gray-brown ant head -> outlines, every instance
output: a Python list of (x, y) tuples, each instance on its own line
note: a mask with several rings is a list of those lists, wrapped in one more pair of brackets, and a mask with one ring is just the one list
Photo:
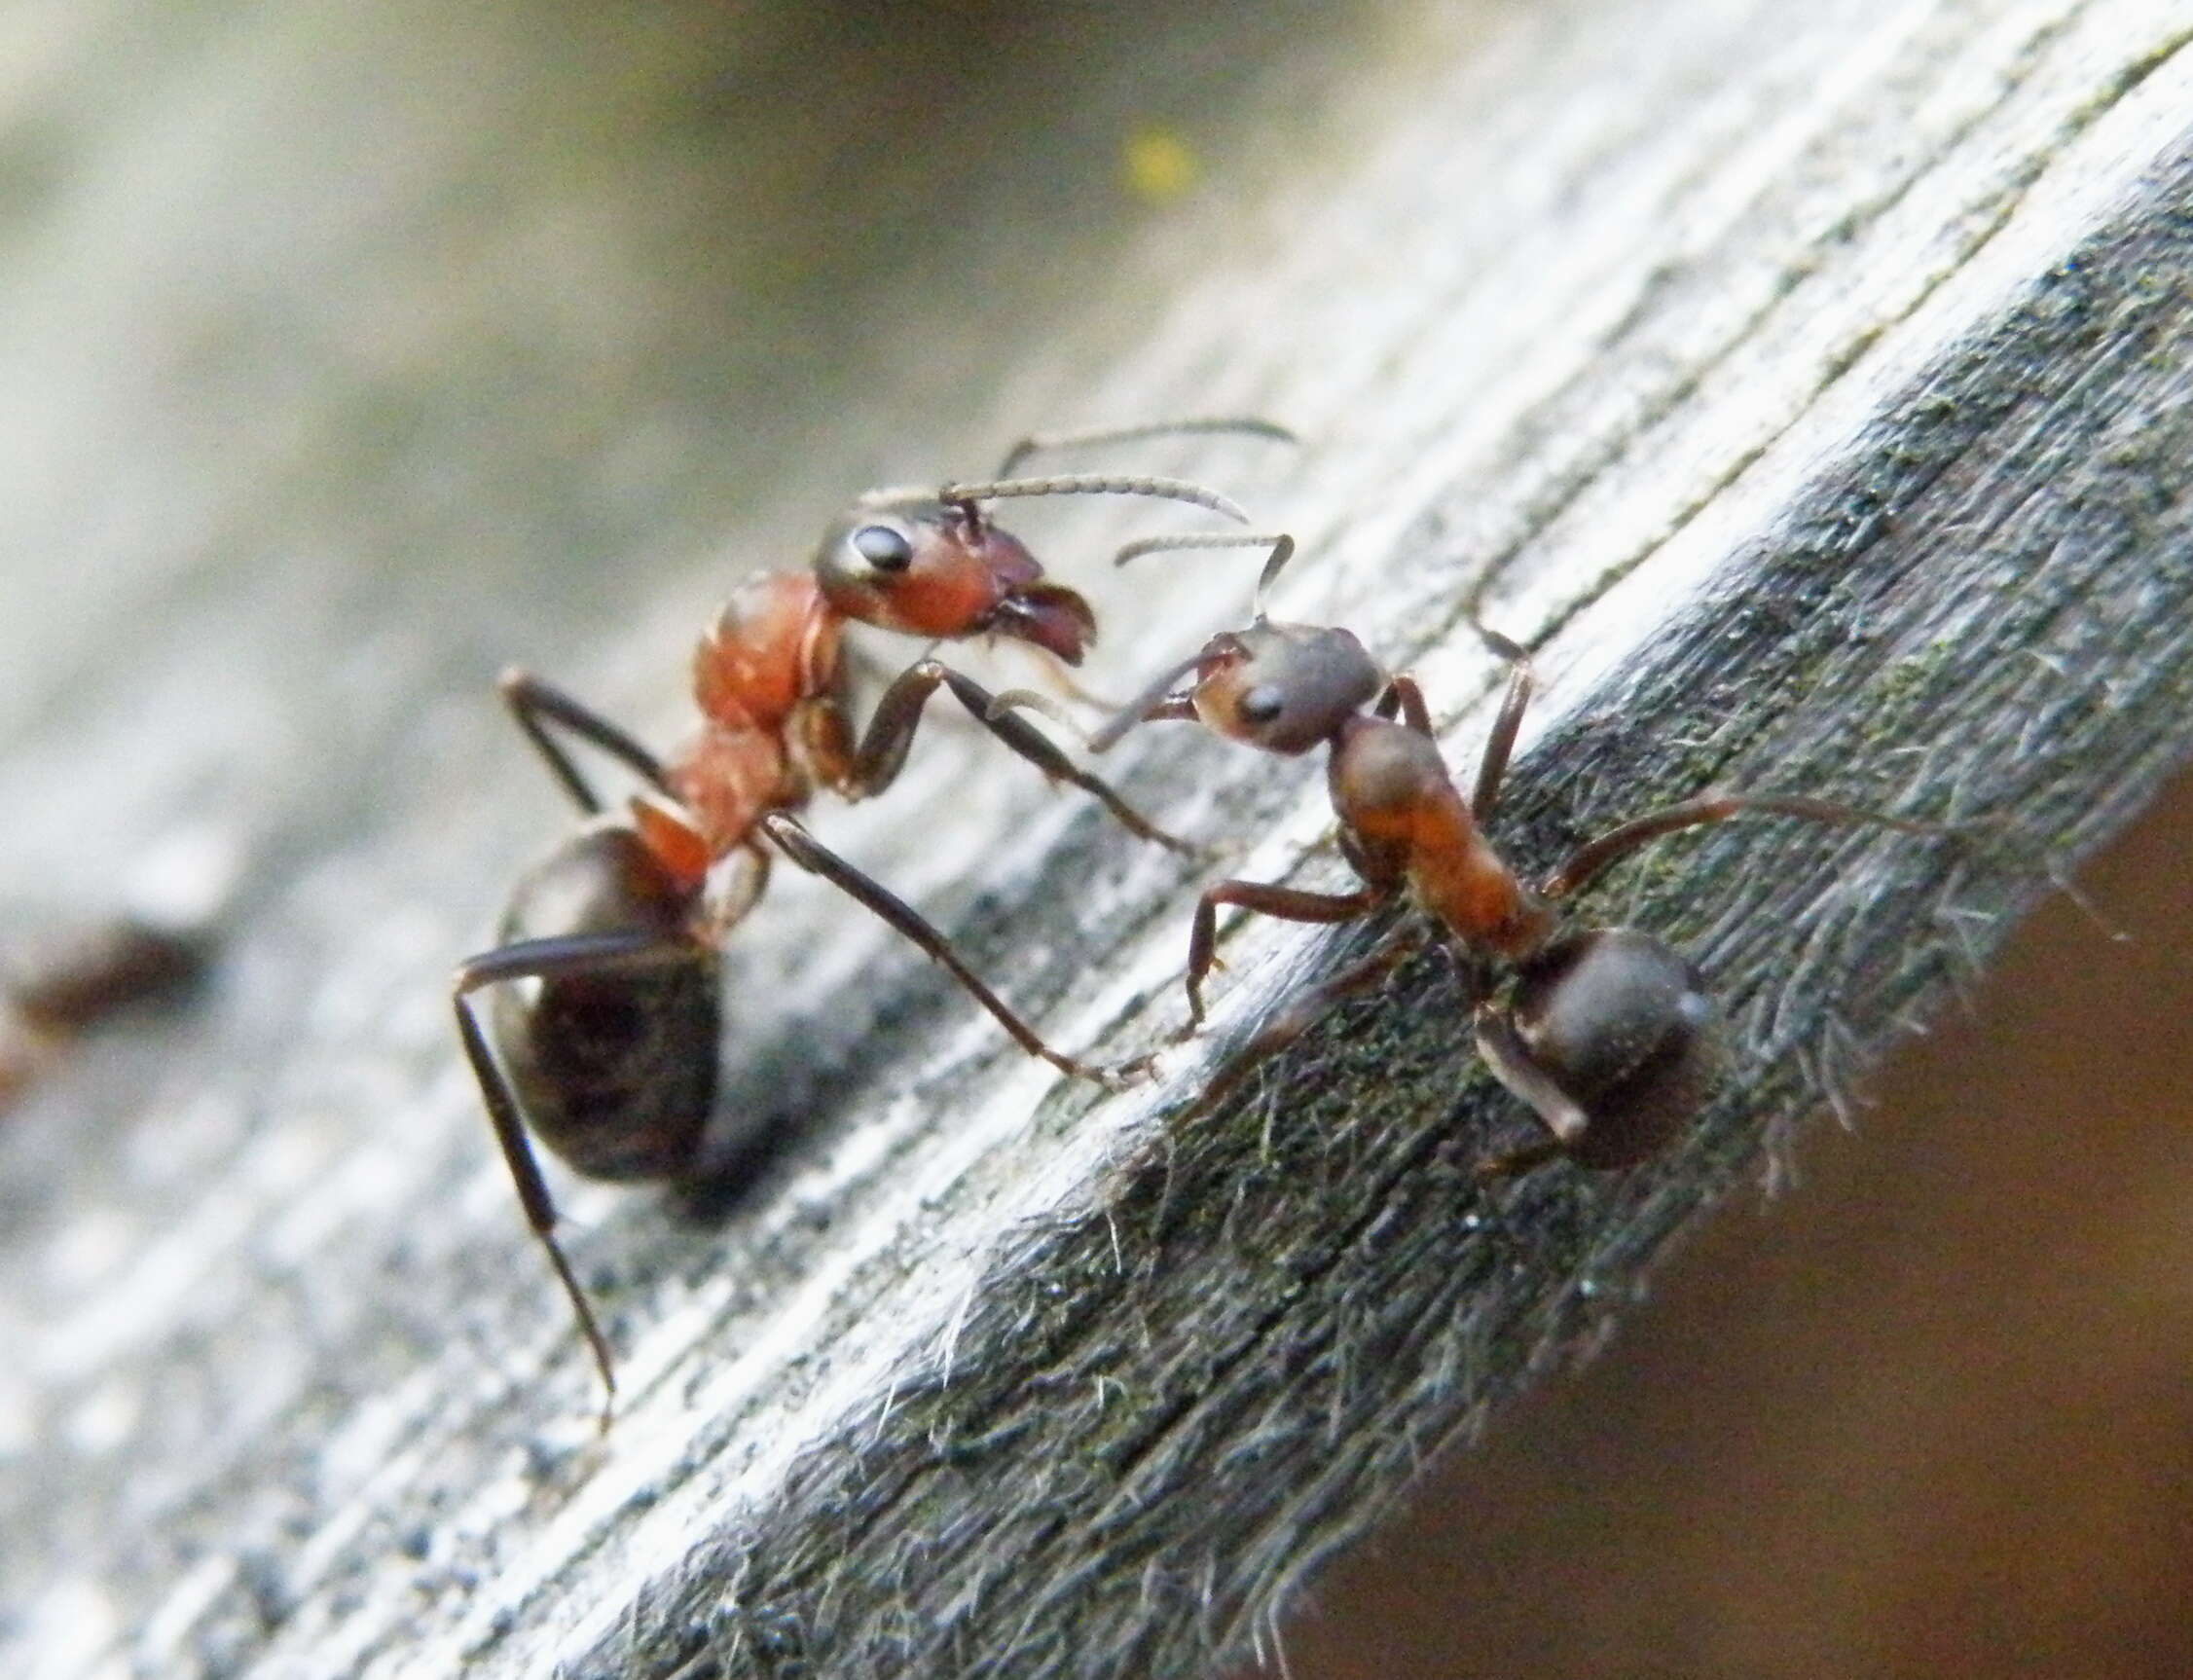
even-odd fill
[(1635, 929), (1582, 931), (1557, 938), (1522, 965), (1505, 1009), (1480, 1013), (1478, 1037), (1484, 1058), (1502, 1081), (1539, 1113), (1568, 1155), (1588, 1167), (1618, 1167), (1643, 1160), (1663, 1147), (1693, 1118), (1709, 1094), (1721, 1065), (1717, 1011), (1694, 965), (1662, 941)]
[(1331, 740), (1346, 720), (1373, 703), (1386, 685), (1387, 676), (1351, 633), (1343, 629), (1284, 624), (1260, 619), (1243, 631), (1223, 634), (1209, 641), (1198, 661), (1192, 696), (1196, 715), (1213, 731), (1270, 752), (1294, 755)]
[(1012, 637), (1042, 646), (1069, 664), (1078, 664), (1095, 634), (1095, 617), (1079, 594), (1044, 579), (1042, 566), (1017, 538), (989, 522), (972, 503), (943, 502), (931, 491), (884, 491), (865, 495), (826, 529), (814, 559), (815, 575), (831, 605), (850, 619), (891, 630), (945, 639), (990, 633)]

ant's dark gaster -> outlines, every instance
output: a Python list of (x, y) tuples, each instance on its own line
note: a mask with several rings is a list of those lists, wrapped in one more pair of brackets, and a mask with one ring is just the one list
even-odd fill
[[(794, 815), (820, 790), (856, 800), (885, 790), (903, 767), (926, 703), (941, 686), (1005, 746), (1051, 778), (1087, 790), (1134, 835), (1183, 850), (1020, 717), (994, 716), (991, 693), (935, 658), (921, 659), (890, 683), (856, 740), (840, 635), (850, 622), (939, 639), (1011, 638), (1070, 666), (1079, 663), (1096, 628), (1083, 598), (1047, 578), (1022, 542), (993, 524), (986, 503), (1008, 497), (1112, 493), (1172, 499), (1242, 518), (1223, 495), (1178, 479), (1089, 475), (1013, 479), (865, 493), (826, 530), (809, 567), (749, 579), (701, 639), (692, 669), (701, 725), (679, 754), (664, 762), (617, 726), (550, 685), (521, 672), (505, 676), (501, 691), (519, 725), (589, 822), (518, 885), (495, 948), (459, 965), (453, 993), (458, 1033), (525, 1210), (567, 1293), (605, 1384), (604, 1425), (615, 1390), (609, 1346), (553, 1232), (556, 1216), (527, 1130), (581, 1174), (622, 1182), (670, 1179), (696, 1166), (715, 1088), (721, 1007), (716, 943), (758, 900), (777, 856), (833, 883), (941, 964), (1024, 1049), (1071, 1076), (1102, 1077), (1089, 1066), (1053, 1048), (968, 968), (941, 933), (907, 905), (818, 841)], [(1207, 430), (1285, 437), (1266, 421), (1223, 420), (1175, 422), (1073, 438), (1025, 440), (1006, 457), (1007, 472), (1034, 449)], [(611, 814), (567, 750), (566, 737), (607, 754), (643, 784), (623, 813)], [(490, 1035), (474, 995), (494, 987)]]
[[(1509, 682), (1467, 799), (1442, 761), (1417, 683), (1384, 672), (1348, 630), (1275, 622), (1262, 611), (1263, 594), (1293, 552), (1290, 537), (1147, 539), (1120, 558), (1170, 548), (1270, 543), (1253, 623), (1211, 639), (1195, 655), (1173, 666), (1089, 741), (1100, 751), (1143, 722), (1197, 720), (1216, 734), (1285, 756), (1328, 748), (1328, 785), (1343, 854), (1362, 883), (1354, 892), (1325, 893), (1243, 880), (1224, 880), (1202, 894), (1192, 921), (1186, 982), (1192, 1027), (1200, 1024), (1220, 908), (1230, 905), (1298, 923), (1353, 922), (1405, 895), (1451, 944), (1476, 991), (1474, 1034), (1491, 1072), (1545, 1123), (1544, 1139), (1482, 1163), (1482, 1174), (1516, 1171), (1560, 1154), (1591, 1167), (1630, 1165), (1662, 1148), (1700, 1109), (1716, 1074), (1715, 1009), (1694, 966), (1657, 937), (1630, 928), (1563, 928), (1564, 905), (1614, 863), (1659, 837), (1752, 813), (1939, 835), (1951, 831), (1809, 797), (1714, 791), (1633, 819), (1583, 845), (1544, 880), (1527, 884), (1494, 852), (1487, 835), (1533, 682), (1522, 647), (1480, 626), (1484, 642), (1510, 666)], [(1295, 1040), (1336, 1000), (1374, 983), (1425, 939), (1419, 930), (1399, 936), (1365, 961), (1297, 994), (1224, 1068), (1195, 1107), (1205, 1112), (1266, 1056)], [(1488, 976), (1506, 972), (1506, 994), (1492, 997)], [(1050, 707), (1017, 692), (1000, 704)]]

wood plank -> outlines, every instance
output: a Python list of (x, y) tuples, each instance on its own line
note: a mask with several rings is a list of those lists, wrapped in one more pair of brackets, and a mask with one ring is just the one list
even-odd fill
[[(992, 59), (983, 29), (869, 46), (786, 17), (708, 35), (355, 27), (401, 100), (340, 75), (314, 28), (223, 40), (233, 105), (160, 44), (40, 223), (18, 214), (5, 353), (54, 393), (28, 472), (6, 656), (8, 877), (92, 898), (175, 835), (210, 831), (245, 859), (227, 968), (199, 1016), (88, 1051), (8, 1122), (0, 1405), (0, 1642), (18, 1672), (437, 1673), (1193, 1673), (1250, 1650), (1298, 1584), (1368, 1523), (1428, 1453), (1600, 1336), (1655, 1252), (1955, 989), (2048, 882), (2133, 814), (2188, 750), (2189, 31), (2167, 4), (1658, 6), (1609, 4), (1354, 15), (1326, 35), (1277, 22), (1046, 35)], [(1546, 673), (1502, 837), (1532, 859), (1638, 808), (1724, 780), (2006, 824), (1994, 852), (1763, 824), (1657, 856), (1591, 901), (1692, 951), (1730, 1011), (1734, 1075), (1706, 1121), (1665, 1162), (1618, 1178), (1555, 1169), (1480, 1196), (1467, 1166), (1518, 1118), (1473, 1062), (1449, 975), (1430, 961), (1340, 1013), (1224, 1113), (1178, 1136), (1162, 1123), (1200, 1088), (1203, 1049), (1169, 1051), (1161, 1082), (1113, 1099), (1056, 1086), (884, 933), (787, 883), (728, 952), (739, 1049), (722, 1118), (788, 1138), (747, 1193), (679, 1221), (655, 1198), (573, 1187), (574, 1249), (622, 1350), (628, 1400), (607, 1443), (593, 1440), (587, 1370), (513, 1210), (448, 1038), (438, 979), (556, 817), (482, 697), (497, 664), (523, 657), (668, 736), (685, 641), (723, 577), (693, 553), (797, 557), (821, 514), (861, 482), (962, 471), (1021, 429), (1201, 410), (1271, 411), (1311, 440), (1278, 466), (1235, 447), (1181, 455), (1306, 541), (1279, 609), (1347, 623), (1425, 681), (1455, 761), (1474, 751), (1497, 675), (1461, 621), (1470, 589)], [(1124, 849), (1096, 817), (940, 734), (901, 789), (822, 830), (928, 909), (1061, 1041), (1126, 1054), (1170, 1032), (1193, 872)], [(1338, 882), (1317, 778), (1154, 737), (1120, 758), (1132, 793), (1180, 827), (1249, 842), (1234, 873)], [(1181, 557), (1100, 596), (1116, 689), (1243, 609), (1246, 579), (1213, 557)], [(1217, 1044), (1361, 941), (1248, 926), (1227, 935)], [(1166, 214), (1116, 194), (1115, 140), (1163, 119), (1205, 148), (1213, 186)], [(1079, 512), (1040, 523), (1072, 579), (1148, 518)], [(55, 37), (47, 96), (116, 55), (92, 34)]]

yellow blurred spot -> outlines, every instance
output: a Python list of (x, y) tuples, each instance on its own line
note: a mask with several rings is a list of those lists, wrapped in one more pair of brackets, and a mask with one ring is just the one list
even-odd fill
[(1131, 133), (1122, 147), (1122, 179), (1129, 193), (1149, 204), (1163, 206), (1178, 201), (1194, 185), (1201, 169), (1198, 159), (1188, 143), (1173, 129), (1147, 126)]

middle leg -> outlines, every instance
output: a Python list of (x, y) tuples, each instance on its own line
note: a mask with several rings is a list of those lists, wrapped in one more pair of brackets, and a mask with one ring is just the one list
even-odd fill
[(1826, 824), (1875, 826), (1921, 836), (1942, 836), (1958, 831), (1940, 824), (1893, 817), (1862, 808), (1800, 795), (1756, 795), (1711, 792), (1635, 818), (1582, 845), (1541, 885), (1540, 892), (1551, 901), (1572, 896), (1613, 864), (1656, 839), (1690, 828), (1715, 824), (1745, 814), (1789, 816)]
[(564, 691), (521, 669), (505, 670), (498, 681), (498, 690), (517, 723), (581, 810), (590, 816), (602, 812), (603, 803), (548, 726), (554, 723), (618, 760), (657, 790), (670, 793), (660, 760), (627, 732)]
[(1221, 905), (1232, 905), (1283, 920), (1325, 926), (1354, 920), (1372, 912), (1390, 894), (1369, 886), (1349, 894), (1325, 894), (1235, 879), (1221, 882), (1201, 894), (1192, 922), (1186, 983), (1190, 1011), (1190, 1030), (1200, 1026), (1205, 1014), (1201, 988), (1215, 963), (1216, 916)]
[(1390, 938), (1364, 959), (1324, 979), (1305, 984), (1290, 997), (1265, 1024), (1255, 1032), (1226, 1061), (1177, 1122), (1184, 1124), (1212, 1112), (1258, 1067), (1299, 1038), (1339, 1002), (1383, 982), (1393, 969), (1423, 947), (1429, 933), (1419, 927)]

